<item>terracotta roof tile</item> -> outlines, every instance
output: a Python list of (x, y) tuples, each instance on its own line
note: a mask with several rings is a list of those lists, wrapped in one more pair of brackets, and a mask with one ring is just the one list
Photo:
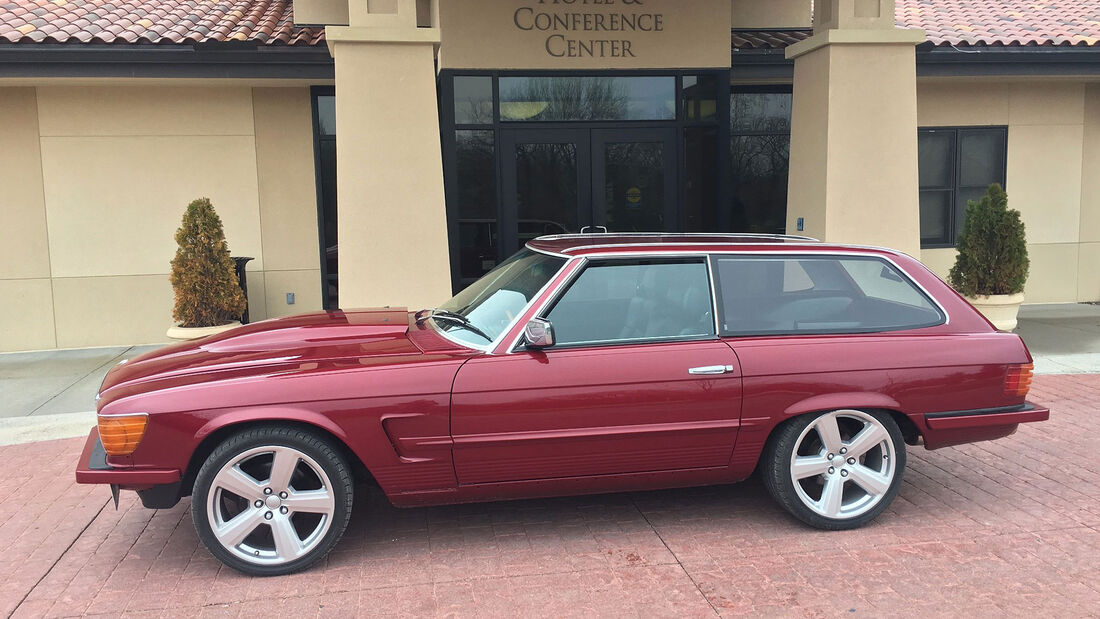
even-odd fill
[(980, 45), (1019, 46), (1089, 46), (1100, 45), (1100, 1), (1094, 0), (896, 0), (895, 19), (898, 26), (925, 29), (930, 42), (936, 45), (975, 46)]
[(70, 42), (112, 44), (170, 44), (207, 43), (230, 40), (251, 41), (265, 45), (318, 46), (324, 43), (324, 29), (299, 27), (293, 24), (291, 0), (60, 0), (0, 0), (0, 43), (65, 43)]

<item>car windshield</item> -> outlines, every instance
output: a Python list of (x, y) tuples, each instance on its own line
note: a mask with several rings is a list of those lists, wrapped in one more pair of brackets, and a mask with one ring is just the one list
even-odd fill
[[(484, 345), (494, 340), (509, 326), (532, 299), (565, 264), (566, 259), (538, 253), (525, 248), (503, 262), (436, 310), (437, 315), (433, 320), (436, 326), (453, 338), (467, 344)], [(449, 314), (452, 319), (441, 319)]]

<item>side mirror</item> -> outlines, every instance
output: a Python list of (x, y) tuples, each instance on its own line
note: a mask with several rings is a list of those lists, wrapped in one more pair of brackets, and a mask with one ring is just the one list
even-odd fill
[(537, 349), (539, 349), (553, 346), (555, 342), (552, 324), (548, 320), (537, 318), (533, 318), (526, 325), (524, 331), (524, 341), (527, 347)]

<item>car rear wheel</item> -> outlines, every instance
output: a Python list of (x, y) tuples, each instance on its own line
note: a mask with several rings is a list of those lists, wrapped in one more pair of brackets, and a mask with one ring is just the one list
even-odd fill
[(833, 530), (857, 528), (872, 520), (888, 507), (899, 491), (906, 460), (904, 439), (896, 423), (889, 414), (876, 411), (839, 410), (823, 413), (806, 415), (793, 420), (777, 430), (764, 454), (763, 469), (765, 485), (778, 503), (797, 518), (814, 527)]
[(280, 575), (304, 569), (325, 556), (342, 536), (350, 518), (354, 489), (351, 471), (338, 449), (326, 440), (298, 428), (264, 426), (243, 431), (230, 437), (215, 448), (197, 473), (192, 500), (192, 516), (199, 537), (215, 557), (236, 570), (255, 575)]

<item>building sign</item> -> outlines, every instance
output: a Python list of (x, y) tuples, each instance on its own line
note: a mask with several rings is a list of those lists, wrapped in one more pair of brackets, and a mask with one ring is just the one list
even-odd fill
[[(588, 2), (561, 0), (539, 0), (535, 5), (518, 7), (513, 14), (513, 23), (519, 30), (545, 36), (544, 47), (547, 54), (555, 58), (574, 57), (636, 57), (633, 35), (640, 33), (658, 33), (664, 31), (664, 14), (646, 11), (645, 0), (608, 0)], [(588, 10), (589, 6), (614, 7), (618, 9), (605, 12)]]
[(730, 0), (444, 0), (439, 3), (442, 38), (440, 60), (444, 68), (528, 69), (556, 69), (728, 67), (730, 63)]

